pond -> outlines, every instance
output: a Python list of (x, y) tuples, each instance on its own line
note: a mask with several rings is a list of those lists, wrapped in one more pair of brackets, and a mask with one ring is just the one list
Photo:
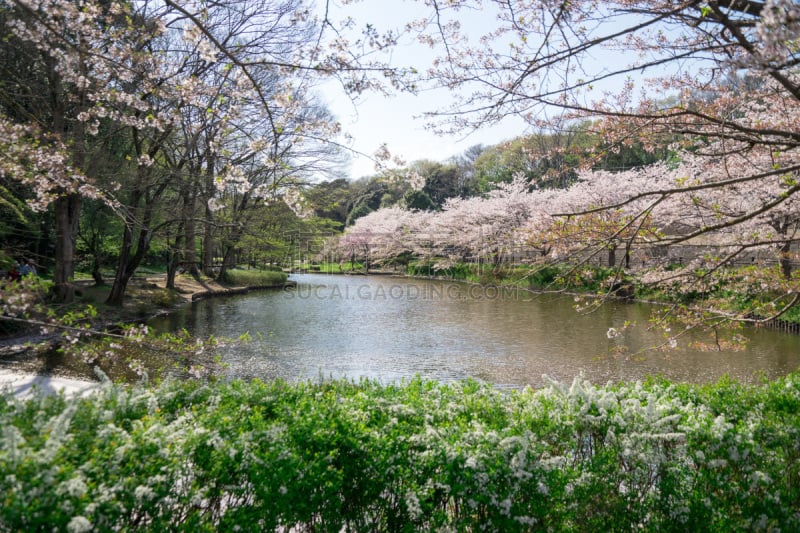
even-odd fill
[[(202, 300), (150, 323), (158, 330), (187, 329), (195, 335), (234, 338), (248, 332), (251, 340), (226, 347), (222, 356), (230, 378), (283, 378), (290, 381), (323, 378), (369, 378), (388, 383), (417, 375), (441, 381), (473, 378), (503, 387), (538, 386), (546, 382), (545, 376), (568, 382), (581, 373), (593, 382), (642, 380), (649, 375), (661, 375), (680, 382), (710, 382), (726, 374), (746, 382), (782, 375), (800, 368), (800, 337), (761, 329), (745, 329), (749, 341), (744, 350), (702, 351), (688, 347), (697, 337), (681, 338), (677, 349), (666, 351), (645, 350), (663, 342), (663, 337), (647, 328), (652, 305), (612, 302), (589, 314), (576, 312), (572, 297), (536, 294), (453, 282), (394, 277), (305, 274), (293, 275), (297, 288)], [(637, 324), (615, 338), (608, 338), (609, 328), (621, 329), (627, 321)]]

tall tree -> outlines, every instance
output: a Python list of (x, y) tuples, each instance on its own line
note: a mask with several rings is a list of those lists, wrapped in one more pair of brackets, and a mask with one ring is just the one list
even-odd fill
[[(17, 0), (1, 4), (0, 15), (4, 36), (4, 80), (0, 94), (0, 146), (5, 156), (0, 169), (7, 178), (23, 181), (33, 189), (39, 208), (52, 204), (56, 226), (55, 291), (61, 301), (72, 298), (76, 234), (84, 196), (104, 197), (124, 219), (123, 241), (109, 303), (121, 304), (127, 283), (144, 256), (157, 228), (177, 223), (183, 228), (184, 256), (192, 257), (193, 211), (212, 200), (229, 161), (246, 159), (246, 154), (225, 154), (232, 145), (228, 140), (242, 111), (257, 114), (269, 151), (265, 166), (279, 169), (289, 164), (282, 156), (287, 144), (276, 139), (311, 139), (330, 144), (339, 130), (329, 117), (304, 116), (304, 99), (315, 78), (336, 77), (348, 92), (356, 93), (382, 85), (371, 73), (394, 79), (393, 69), (365, 58), (368, 51), (354, 52), (331, 19), (314, 17), (305, 0), (287, 0), (267, 3), (248, 0), (206, 4), (153, 0), (131, 3), (110, 3), (103, 0)], [(100, 153), (105, 132), (125, 138), (124, 167), (114, 180), (103, 180), (95, 165), (105, 159)], [(181, 199), (183, 221), (159, 219), (159, 201), (168, 193)], [(182, 127), (194, 111), (210, 114), (203, 134)], [(205, 249), (212, 250), (211, 233), (207, 231)], [(178, 154), (173, 152), (180, 138), (184, 145)]]
[(346, 222), (351, 200), (350, 182), (344, 178), (339, 178), (334, 180), (321, 182), (308, 187), (303, 192), (303, 198), (315, 217), (328, 219), (337, 223), (342, 229)]
[[(98, 192), (90, 184), (97, 177), (98, 147), (97, 137), (99, 122), (90, 114), (94, 108), (102, 108), (112, 97), (110, 79), (122, 80), (120, 74), (127, 71), (123, 56), (131, 43), (140, 43), (137, 29), (120, 17), (116, 6), (54, 2), (18, 2), (4, 3), (0, 19), (5, 37), (3, 51), (3, 83), (0, 100), (4, 113), (0, 120), (8, 122), (2, 142), (6, 147), (7, 165), (18, 163), (17, 168), (6, 168), (6, 175), (23, 180), (34, 188), (40, 200), (39, 208), (53, 203), (55, 227), (55, 250), (54, 293), (59, 300), (67, 301), (72, 298), (76, 240), (83, 195)], [(115, 98), (127, 93), (120, 84), (113, 88)]]

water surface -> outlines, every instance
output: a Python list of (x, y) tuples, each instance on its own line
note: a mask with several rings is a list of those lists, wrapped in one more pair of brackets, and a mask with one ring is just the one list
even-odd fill
[[(745, 330), (750, 342), (744, 351), (706, 352), (687, 347), (699, 337), (681, 338), (678, 350), (640, 352), (664, 341), (660, 334), (646, 330), (651, 307), (643, 304), (609, 303), (591, 314), (576, 313), (572, 297), (539, 295), (451, 282), (376, 276), (348, 276), (304, 274), (291, 276), (299, 283), (296, 289), (203, 300), (152, 322), (159, 329), (185, 328), (197, 335), (234, 338), (248, 332), (253, 340), (226, 348), (223, 355), (229, 377), (270, 379), (278, 377), (292, 381), (321, 378), (369, 378), (390, 382), (419, 375), (442, 381), (474, 378), (504, 387), (544, 384), (543, 375), (568, 382), (581, 372), (593, 382), (636, 380), (658, 374), (679, 382), (711, 382), (726, 374), (744, 381), (783, 375), (800, 367), (800, 336), (755, 329)], [(620, 329), (627, 320), (638, 325), (616, 338), (608, 339), (608, 328)]]

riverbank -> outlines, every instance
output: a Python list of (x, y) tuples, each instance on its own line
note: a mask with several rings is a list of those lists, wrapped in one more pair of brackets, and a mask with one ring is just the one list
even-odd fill
[[(466, 263), (457, 263), (447, 268), (438, 268), (433, 263), (422, 261), (408, 264), (407, 275), (414, 278), (460, 281), (486, 286), (506, 287), (538, 293), (557, 293), (570, 295), (588, 300), (620, 300), (659, 306), (674, 306), (683, 319), (715, 328), (747, 323), (759, 327), (792, 334), (800, 334), (800, 306), (793, 305), (796, 291), (781, 293), (763, 288), (767, 285), (762, 284), (755, 288), (754, 282), (744, 286), (736, 285), (749, 277), (758, 278), (752, 267), (730, 272), (727, 281), (708, 286), (703, 290), (688, 290), (675, 286), (671, 289), (648, 284), (615, 268), (585, 265), (579, 269), (570, 264), (534, 265), (493, 265)], [(776, 312), (785, 306), (782, 312), (776, 316)], [(676, 315), (671, 320), (681, 322)]]
[[(87, 326), (94, 331), (118, 331), (123, 324), (139, 323), (202, 299), (245, 293), (258, 290), (275, 290), (294, 285), (286, 276), (271, 276), (269, 282), (253, 277), (256, 284), (232, 284), (206, 278), (195, 278), (189, 275), (176, 275), (174, 290), (166, 288), (166, 274), (136, 276), (130, 282), (124, 303), (122, 307), (109, 306), (104, 303), (110, 291), (110, 285), (97, 285), (87, 280), (76, 281), (76, 303), (68, 308), (53, 309), (54, 313), (63, 317), (66, 313), (81, 312), (89, 305), (96, 310), (95, 314), (80, 321), (81, 327)], [(10, 385), (13, 390), (26, 390), (37, 384), (52, 390), (63, 389), (68, 392), (89, 382), (93, 375), (91, 368), (76, 370), (77, 363), (53, 348), (64, 340), (61, 331), (55, 330), (44, 334), (41, 326), (28, 324), (0, 340), (0, 387)]]
[(203, 276), (197, 277), (186, 274), (176, 275), (174, 282), (174, 289), (168, 289), (166, 273), (132, 278), (122, 308), (116, 309), (103, 305), (111, 286), (104, 285), (98, 286), (88, 282), (81, 283), (80, 295), (83, 302), (101, 306), (103, 312), (113, 315), (117, 312), (130, 321), (140, 320), (201, 299), (245, 293), (258, 290), (280, 289), (296, 284), (284, 274), (270, 272), (271, 276), (267, 279), (252, 277), (241, 283), (226, 283)]
[[(76, 280), (76, 302), (66, 309), (71, 312), (91, 305), (96, 311), (96, 316), (92, 321), (94, 328), (101, 329), (114, 324), (139, 322), (173, 310), (178, 307), (203, 299), (219, 296), (242, 294), (253, 291), (282, 289), (296, 285), (294, 281), (288, 280), (288, 275), (272, 276), (268, 279), (252, 278), (250, 283), (226, 283), (205, 277), (195, 277), (185, 274), (176, 276), (173, 289), (167, 289), (167, 279), (165, 274), (154, 274), (145, 276), (135, 276), (129, 283), (122, 306), (110, 306), (105, 303), (111, 289), (109, 284), (96, 285), (92, 280)], [(45, 336), (38, 333), (39, 327), (34, 327), (0, 338), (0, 359), (10, 345), (46, 340), (54, 335)], [(55, 313), (62, 314), (66, 312), (63, 306)]]

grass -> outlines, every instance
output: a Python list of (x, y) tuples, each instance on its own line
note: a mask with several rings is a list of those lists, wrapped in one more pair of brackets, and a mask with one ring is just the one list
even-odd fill
[(319, 262), (321, 263), (309, 265), (308, 270), (310, 272), (317, 272), (329, 274), (342, 274), (356, 271), (356, 272), (364, 270), (364, 264), (359, 262), (351, 263), (353, 262), (345, 262), (341, 263), (335, 262)]
[(226, 271), (223, 281), (232, 285), (252, 287), (259, 287), (280, 286), (284, 284), (289, 276), (285, 273), (272, 270), (254, 270), (232, 269)]

